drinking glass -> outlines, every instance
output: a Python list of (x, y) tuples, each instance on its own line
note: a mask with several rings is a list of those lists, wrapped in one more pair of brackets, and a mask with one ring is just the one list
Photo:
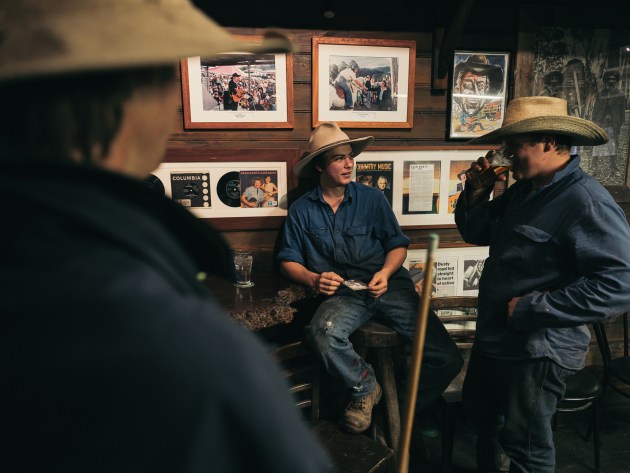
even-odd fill
[(253, 256), (247, 252), (237, 251), (234, 255), (234, 261), (236, 277), (236, 282), (234, 285), (237, 287), (250, 287), (255, 284), (251, 281), (251, 276), (253, 260)]
[(505, 172), (511, 168), (513, 164), (509, 154), (504, 147), (496, 150), (491, 150), (486, 154), (486, 158), (490, 164), (490, 168), (497, 176)]

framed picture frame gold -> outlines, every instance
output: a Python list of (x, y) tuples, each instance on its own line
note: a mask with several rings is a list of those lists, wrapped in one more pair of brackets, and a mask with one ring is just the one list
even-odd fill
[(312, 41), (312, 98), (313, 128), (323, 121), (335, 121), (343, 128), (413, 128), (413, 114), (416, 46), (415, 41), (356, 38), (322, 37), (313, 36)]
[(181, 69), (182, 101), (185, 130), (208, 129), (249, 129), (294, 128), (293, 81), (293, 59), (291, 53), (248, 55), (234, 53), (221, 55), (210, 60), (199, 57), (182, 58), (180, 65)]

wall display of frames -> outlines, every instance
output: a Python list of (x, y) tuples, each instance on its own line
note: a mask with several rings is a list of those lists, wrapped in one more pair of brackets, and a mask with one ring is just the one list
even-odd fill
[(452, 77), (450, 113), (450, 138), (475, 138), (486, 134), (501, 127), (503, 121), (507, 98), (507, 81), (509, 69), (509, 53), (489, 52), (455, 51)]
[(343, 128), (412, 128), (415, 69), (415, 41), (357, 38), (313, 37), (312, 44), (312, 65), (313, 69), (312, 90), (313, 127), (324, 121), (335, 121)]
[(472, 163), (495, 147), (467, 146), (449, 148), (429, 146), (425, 147), (371, 147), (355, 158), (354, 180), (358, 182), (378, 188), (384, 192), (389, 201), (401, 227), (408, 228), (443, 227), (451, 227), (455, 225), (454, 210), (459, 196), (465, 185), (465, 171), (470, 168)]
[[(257, 55), (227, 54), (208, 60), (198, 57), (192, 57), (181, 60), (183, 108), (185, 129), (293, 128), (294, 122), (293, 99), (293, 62), (291, 53)], [(229, 87), (233, 81), (233, 88)]]
[(214, 226), (222, 230), (279, 228), (287, 214), (289, 190), (294, 187), (295, 183), (289, 172), (299, 158), (299, 149), (267, 149), (263, 150), (247, 149), (218, 150), (172, 149), (167, 152), (166, 160), (150, 175), (149, 181), (155, 188), (163, 190), (164, 194), (189, 209), (195, 215), (204, 219), (211, 219)]
[[(431, 297), (460, 296), (474, 296), (478, 295), (480, 276), (489, 253), (488, 247), (471, 246), (458, 248), (438, 248), (433, 255), (434, 260), (432, 290)], [(407, 258), (404, 265), (409, 271), (414, 284), (422, 290), (424, 283), (423, 277), (425, 273), (427, 250), (408, 250)]]

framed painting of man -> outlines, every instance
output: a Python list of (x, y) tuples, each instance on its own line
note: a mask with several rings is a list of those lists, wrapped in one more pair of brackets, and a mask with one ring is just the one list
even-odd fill
[(506, 102), (507, 82), (509, 66), (509, 53), (489, 52), (455, 51), (452, 77), (450, 113), (450, 138), (475, 138), (498, 128), (502, 125)]

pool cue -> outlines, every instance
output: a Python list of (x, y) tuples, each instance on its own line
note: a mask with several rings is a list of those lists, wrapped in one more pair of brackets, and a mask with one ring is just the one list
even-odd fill
[(436, 234), (430, 234), (426, 260), (422, 294), (419, 309), (419, 314), (416, 326), (412, 355), (412, 359), (409, 373), (406, 397), (405, 402), (405, 417), (403, 425), (403, 429), (398, 448), (396, 464), (398, 473), (408, 473), (409, 451), (418, 386), (420, 375), (424, 344), (428, 317), (429, 305), (431, 297), (433, 277), (433, 266), (434, 260), (433, 253), (437, 249), (439, 242), (439, 236)]

